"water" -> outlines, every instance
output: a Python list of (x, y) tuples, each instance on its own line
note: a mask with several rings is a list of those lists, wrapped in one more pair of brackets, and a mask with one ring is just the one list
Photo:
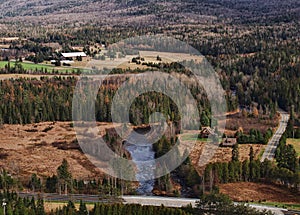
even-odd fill
[(154, 186), (155, 181), (153, 179), (151, 180), (146, 180), (148, 179), (154, 175), (155, 161), (154, 163), (155, 155), (155, 151), (154, 153), (152, 144), (148, 143), (146, 139), (142, 137), (142, 135), (135, 136), (131, 135), (127, 142), (125, 143), (125, 147), (126, 149), (131, 155), (133, 161), (136, 165), (137, 169), (136, 174), (136, 178), (139, 182), (139, 186), (137, 190), (137, 193), (141, 195), (152, 195), (152, 193)]

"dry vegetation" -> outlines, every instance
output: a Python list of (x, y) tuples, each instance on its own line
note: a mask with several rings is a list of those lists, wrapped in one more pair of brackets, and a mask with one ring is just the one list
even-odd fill
[[(265, 147), (265, 145), (257, 144), (241, 144), (243, 145), (239, 145), (239, 152), (240, 160), (243, 161), (249, 159), (250, 148), (253, 147), (255, 158), (258, 158), (262, 151)], [(232, 157), (232, 148), (228, 147), (219, 147), (216, 151), (213, 157), (210, 161), (211, 163), (220, 162), (227, 162), (231, 161)], [(197, 142), (191, 153), (190, 157), (192, 162), (198, 171), (202, 172), (204, 168), (199, 166), (199, 161), (202, 154), (204, 143), (200, 141), (197, 141)]]
[[(76, 140), (76, 136), (74, 131), (69, 122), (57, 122), (55, 123), (49, 122), (25, 125), (3, 125), (0, 131), (0, 158), (1, 156), (0, 167), (7, 169), (15, 175), (28, 177), (33, 173), (37, 173), (41, 176), (49, 176), (56, 173), (56, 168), (60, 165), (63, 158), (67, 159), (71, 165), (74, 176), (78, 178), (97, 177), (101, 176), (101, 172), (82, 154)], [(239, 146), (240, 159), (244, 160), (249, 158), (250, 147), (252, 146), (256, 157), (258, 157), (262, 150), (266, 146), (257, 144), (244, 144)], [(219, 147), (214, 156), (211, 162), (224, 162), (231, 160), (231, 148), (225, 148)], [(197, 141), (191, 153), (191, 161), (197, 166), (199, 161), (204, 143), (200, 141)], [(99, 134), (104, 135), (107, 128), (113, 127), (113, 124), (101, 123), (99, 126)], [(183, 142), (190, 142), (188, 140)], [(229, 120), (233, 120), (231, 117)]]
[(290, 204), (299, 204), (300, 200), (300, 196), (294, 193), (286, 188), (274, 185), (265, 184), (257, 183), (244, 182), (240, 183), (236, 183), (224, 184), (220, 185), (220, 192), (228, 195), (235, 201), (241, 201), (245, 202), (248, 201), (252, 201), (259, 202), (257, 201), (278, 202)]
[(81, 152), (76, 143), (76, 139), (75, 134), (69, 123), (65, 122), (49, 123), (43, 123), (27, 125), (3, 125), (0, 131), (0, 142), (1, 154), (0, 167), (6, 169), (14, 175), (21, 178), (22, 176), (29, 177), (32, 173), (36, 173), (41, 176), (50, 176), (57, 173), (55, 171), (65, 157), (70, 164), (71, 170), (74, 177), (84, 179), (94, 177), (98, 177), (103, 174), (95, 168)]
[(277, 116), (272, 119), (268, 119), (270, 118), (266, 116), (254, 117), (247, 117), (243, 116), (241, 112), (237, 112), (239, 113), (235, 113), (227, 115), (226, 120), (226, 129), (225, 133), (230, 136), (233, 136), (238, 130), (242, 130), (245, 133), (249, 133), (250, 129), (254, 128), (264, 133), (270, 128), (274, 129), (272, 130), (274, 131), (278, 125), (279, 119), (279, 115), (275, 115)]

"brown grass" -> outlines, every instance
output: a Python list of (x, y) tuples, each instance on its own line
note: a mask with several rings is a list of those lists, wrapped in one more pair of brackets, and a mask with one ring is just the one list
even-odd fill
[(224, 184), (220, 185), (220, 192), (229, 195), (229, 197), (235, 201), (241, 202), (252, 201), (256, 201), (279, 202), (289, 204), (300, 204), (300, 196), (292, 192), (286, 188), (276, 185), (257, 183), (243, 182), (241, 183), (236, 183)]
[(269, 117), (260, 117), (256, 118), (252, 117), (243, 117), (241, 113), (240, 112), (232, 114), (228, 115), (227, 114), (226, 125), (226, 129), (225, 133), (228, 135), (232, 136), (233, 135), (237, 132), (239, 128), (242, 128), (244, 133), (249, 133), (250, 129), (254, 128), (259, 130), (263, 133), (264, 133), (270, 128), (275, 129), (277, 126), (279, 122), (279, 116), (277, 115), (272, 119), (267, 118)]
[[(58, 122), (53, 124), (52, 122), (46, 122), (44, 123), (25, 125), (4, 125), (0, 130), (0, 144), (2, 159), (0, 159), (0, 169), (5, 168), (14, 175), (21, 178), (29, 177), (32, 173), (36, 173), (40, 176), (49, 176), (56, 174), (56, 170), (64, 158), (67, 159), (70, 165), (72, 173), (74, 177), (83, 179), (102, 176), (102, 174), (85, 156), (80, 150), (72, 148), (68, 150), (59, 149), (52, 143), (65, 141), (67, 145), (76, 139), (75, 133), (71, 127), (69, 122)], [(48, 127), (53, 127), (49, 131)]]
[[(45, 211), (47, 212), (51, 212), (52, 210), (55, 211), (57, 209), (62, 208), (68, 204), (66, 203), (62, 203), (50, 202), (46, 202), (44, 203)], [(94, 205), (92, 204), (86, 204), (87, 209), (90, 211), (94, 208)], [(78, 211), (79, 209), (79, 203), (75, 203), (75, 207)]]

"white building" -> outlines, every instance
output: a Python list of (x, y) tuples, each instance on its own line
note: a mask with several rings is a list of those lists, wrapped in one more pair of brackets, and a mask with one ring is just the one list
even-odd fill
[(62, 56), (65, 58), (70, 58), (83, 57), (87, 57), (87, 55), (83, 52), (71, 52), (69, 53), (62, 53)]

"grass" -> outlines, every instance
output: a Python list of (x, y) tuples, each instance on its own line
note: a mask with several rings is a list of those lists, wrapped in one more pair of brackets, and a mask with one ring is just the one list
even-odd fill
[(277, 202), (254, 202), (254, 204), (269, 206), (274, 207), (283, 208), (293, 210), (300, 210), (300, 204), (289, 204)]
[(300, 156), (300, 139), (294, 139), (291, 138), (287, 139), (287, 144), (289, 144), (293, 145), (298, 155), (299, 158)]
[[(51, 212), (52, 210), (54, 211), (59, 208), (64, 208), (62, 207), (67, 205), (67, 202), (55, 202), (45, 201), (44, 205), (47, 212)], [(88, 210), (92, 210), (94, 206), (94, 203), (85, 203)], [(75, 206), (78, 211), (79, 208), (79, 203), (74, 203)]]
[(259, 161), (262, 157), (265, 151), (264, 147), (260, 152), (258, 156)]
[[(77, 69), (71, 68), (60, 67), (56, 67), (53, 65), (37, 64), (26, 62), (21, 62), (23, 69), (28, 70), (43, 70), (47, 69), (48, 72), (52, 72), (53, 70), (61, 72), (70, 72)], [(4, 68), (9, 62), (10, 64), (10, 66), (13, 67), (15, 66), (15, 62), (1, 61), (0, 62), (0, 68)]]
[(181, 140), (184, 141), (196, 141), (207, 142), (209, 140), (210, 142), (210, 139), (204, 138), (198, 138), (198, 134), (185, 134), (181, 135)]

